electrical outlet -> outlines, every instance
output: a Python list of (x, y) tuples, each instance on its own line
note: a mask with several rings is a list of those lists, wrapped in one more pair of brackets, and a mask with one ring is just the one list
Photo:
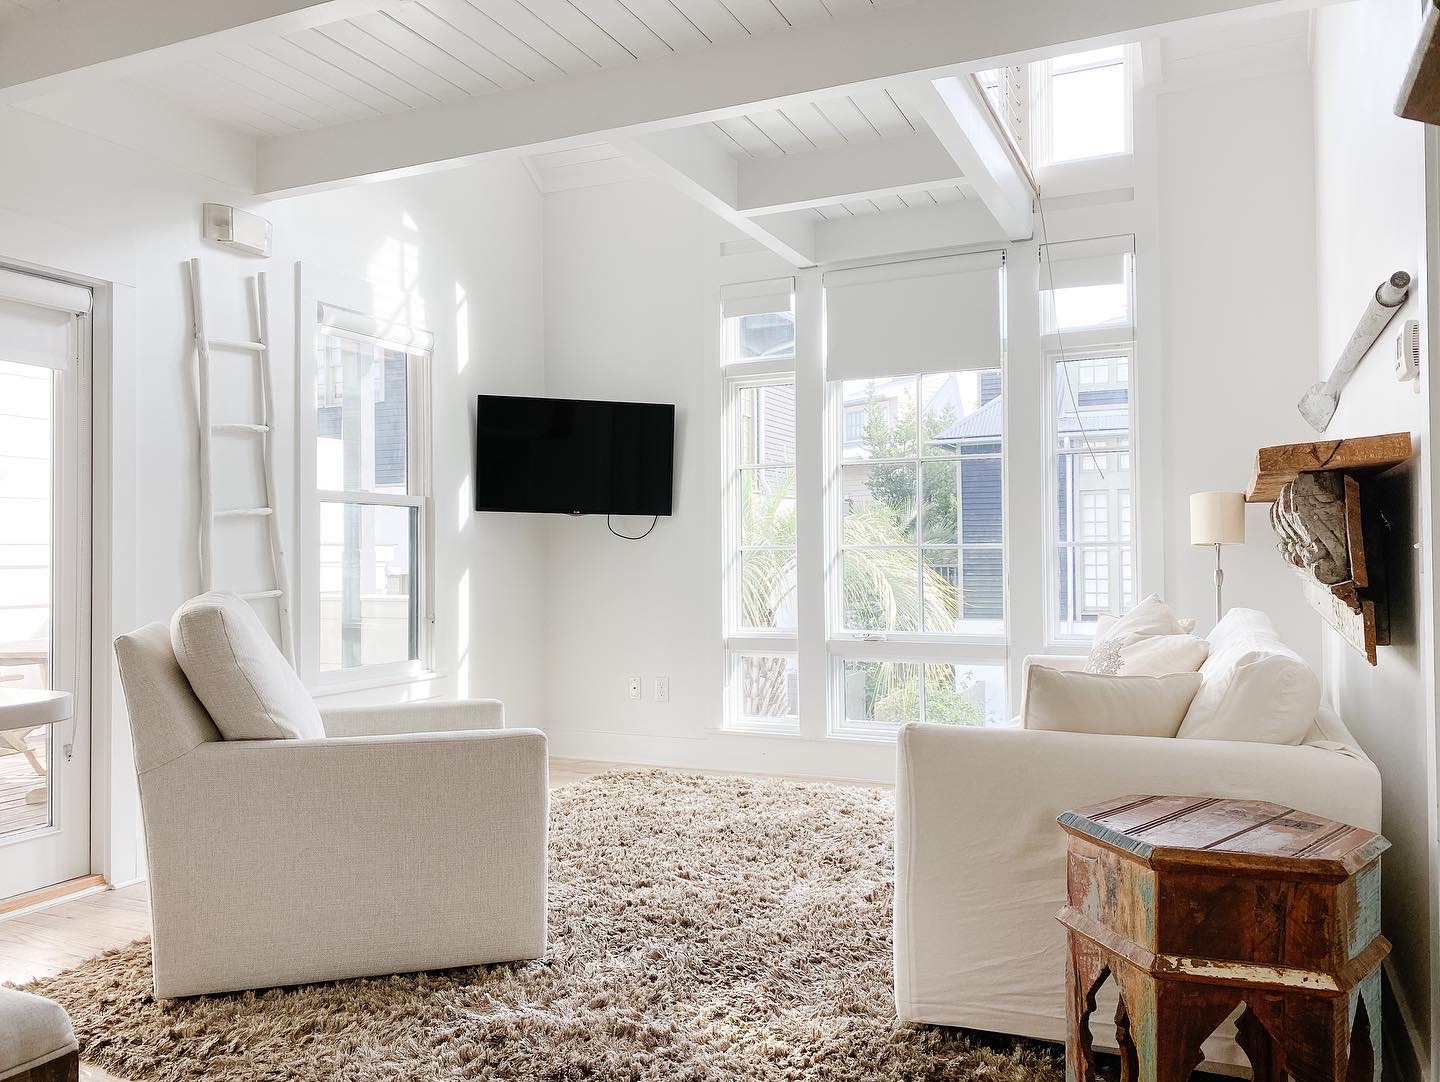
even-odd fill
[(660, 676), (655, 679), (654, 692), (654, 698), (656, 702), (666, 702), (670, 701), (670, 681), (668, 676)]
[(631, 701), (641, 701), (642, 697), (642, 682), (640, 676), (629, 677), (628, 684), (628, 694)]

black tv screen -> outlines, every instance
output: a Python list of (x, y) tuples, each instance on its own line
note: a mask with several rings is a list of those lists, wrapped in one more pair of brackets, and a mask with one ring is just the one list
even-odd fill
[(477, 398), (476, 510), (489, 511), (666, 516), (671, 515), (675, 409), (674, 405), (481, 395)]

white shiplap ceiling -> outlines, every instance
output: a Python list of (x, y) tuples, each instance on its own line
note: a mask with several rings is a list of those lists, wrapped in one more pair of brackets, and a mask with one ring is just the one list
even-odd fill
[(966, 182), (913, 191), (876, 196), (859, 200), (852, 200), (811, 208), (809, 212), (816, 220), (835, 220), (859, 216), (882, 214), (905, 210), (937, 206), (942, 204), (962, 202), (974, 198), (974, 191)]
[(714, 122), (713, 127), (730, 153), (741, 158), (761, 158), (803, 153), (813, 150), (912, 134), (926, 129), (922, 120), (901, 103), (901, 99), (884, 88), (840, 97), (818, 100), (779, 110), (767, 110), (744, 116)]
[[(716, 43), (839, 18), (858, 17), (905, 0), (405, 0), (364, 15), (247, 44), (229, 45), (215, 54), (133, 77), (132, 83), (253, 135), (274, 136), (440, 104), (705, 47)], [(766, 116), (734, 125), (743, 139), (734, 152), (758, 155), (883, 135), (911, 124), (884, 92), (826, 103), (825, 111), (799, 109), (796, 117)], [(0, 0), (0, 20), (54, 8), (61, 0)]]

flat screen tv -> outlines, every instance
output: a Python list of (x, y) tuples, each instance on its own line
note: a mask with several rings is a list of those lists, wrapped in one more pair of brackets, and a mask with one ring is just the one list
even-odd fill
[(665, 516), (671, 515), (675, 409), (674, 405), (482, 395), (477, 398), (476, 511)]

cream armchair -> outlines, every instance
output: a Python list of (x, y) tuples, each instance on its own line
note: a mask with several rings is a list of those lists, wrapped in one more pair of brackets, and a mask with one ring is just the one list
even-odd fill
[(176, 661), (167, 627), (156, 623), (115, 641), (130, 718), (149, 863), (155, 995), (163, 998), (541, 957), (546, 944), (546, 855), (548, 800), (546, 741), (540, 730), (505, 730), (502, 705), (493, 701), (408, 704), (324, 711), (325, 739), (223, 740)]

